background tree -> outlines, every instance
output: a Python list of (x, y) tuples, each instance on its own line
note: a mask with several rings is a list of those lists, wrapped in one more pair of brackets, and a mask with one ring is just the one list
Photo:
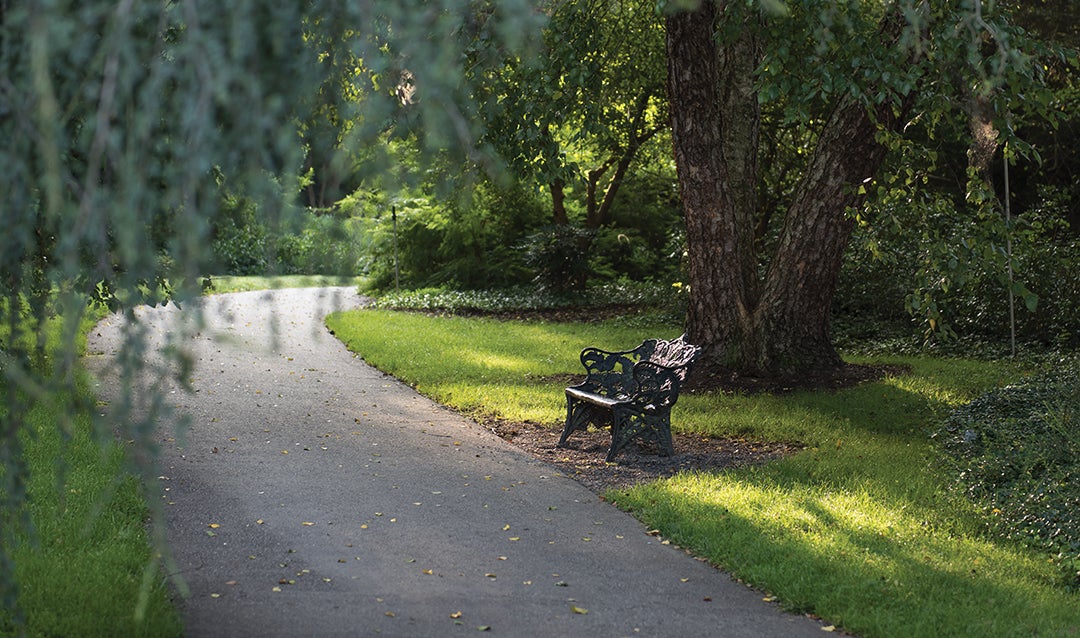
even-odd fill
[[(551, 200), (551, 223), (558, 227), (533, 237), (534, 245), (550, 245), (552, 253), (587, 256), (598, 229), (610, 225), (615, 201), (632, 167), (667, 128), (661, 24), (650, 2), (614, 2), (610, 0), (562, 0), (548, 4), (549, 22), (544, 31), (544, 52), (535, 58), (510, 60), (479, 82), (479, 100), (487, 105), (484, 114), (488, 124), (484, 138), (508, 164), (516, 179), (540, 182), (546, 186)], [(569, 267), (555, 281), (571, 281), (576, 288), (584, 286), (587, 269), (582, 265)], [(584, 231), (565, 228), (572, 224), (583, 226)]]
[[(830, 311), (844, 252), (856, 222), (850, 212), (864, 201), (888, 153), (914, 118), (937, 118), (958, 100), (956, 87), (973, 90), (1003, 113), (1010, 97), (1032, 82), (1032, 70), (1002, 35), (1010, 32), (1003, 24), (989, 30), (998, 36), (989, 51), (983, 49), (983, 27), (1002, 17), (963, 3), (933, 7), (917, 2), (761, 3), (780, 10), (772, 12), (733, 2), (702, 2), (695, 10), (676, 10), (667, 17), (667, 43), (674, 149), (687, 224), (690, 295), (687, 330), (692, 341), (706, 345), (712, 364), (753, 375), (778, 376), (840, 366), (830, 335)], [(799, 180), (776, 223), (776, 239), (767, 247), (759, 242), (762, 213), (759, 205), (761, 104), (783, 104), (784, 122), (800, 122), (806, 127), (804, 161)]]

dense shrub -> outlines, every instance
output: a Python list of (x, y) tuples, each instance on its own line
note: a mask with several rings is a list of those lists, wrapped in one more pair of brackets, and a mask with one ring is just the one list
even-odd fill
[(402, 288), (447, 287), (464, 289), (513, 286), (528, 281), (530, 275), (516, 247), (524, 235), (540, 225), (547, 212), (536, 194), (522, 189), (500, 189), (486, 184), (445, 201), (419, 196), (386, 204), (368, 229), (368, 250), (363, 269), (374, 291), (394, 289), (396, 279)]
[(1080, 588), (1080, 359), (1057, 364), (1053, 369), (1016, 384), (993, 391), (954, 411), (935, 436), (946, 456), (956, 485), (985, 510), (992, 532), (1050, 553), (1061, 566), (1070, 585)]
[(524, 262), (535, 274), (534, 281), (540, 291), (556, 294), (583, 292), (592, 272), (590, 265), (591, 248), (596, 238), (596, 230), (573, 225), (549, 225), (526, 237), (520, 248), (523, 254)]
[[(1009, 290), (1014, 292), (1017, 339), (1059, 348), (1080, 346), (1080, 239), (1064, 222), (1069, 203), (1064, 192), (1044, 188), (1041, 201), (1014, 220), (1011, 230), (1000, 215), (991, 211), (978, 215), (962, 211), (943, 198), (909, 199), (901, 206), (893, 204), (866, 213), (871, 222), (860, 225), (853, 236), (838, 283), (834, 311), (837, 322), (849, 331), (872, 335), (882, 326), (904, 326), (913, 333), (921, 327), (930, 341), (960, 336), (1007, 343), (1010, 335)], [(1011, 247), (1012, 281), (1008, 272)]]
[(225, 196), (219, 213), (213, 221), (214, 227), (212, 242), (212, 249), (214, 264), (221, 274), (242, 275), (259, 275), (266, 274), (269, 266), (268, 255), (268, 232), (266, 226), (258, 221), (256, 204), (251, 200), (239, 197)]

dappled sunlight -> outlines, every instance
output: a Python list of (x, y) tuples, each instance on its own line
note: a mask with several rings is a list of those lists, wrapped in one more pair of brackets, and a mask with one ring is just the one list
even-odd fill
[[(701, 553), (749, 583), (765, 583), (787, 605), (802, 609), (817, 590), (833, 592), (815, 602), (812, 611), (855, 632), (878, 632), (873, 606), (876, 601), (887, 600), (912, 635), (978, 634), (1025, 633), (1035, 615), (1053, 618), (1061, 628), (1076, 626), (1075, 597), (1052, 588), (1053, 573), (1024, 550), (1006, 547), (953, 530), (939, 529), (906, 502), (877, 500), (865, 491), (831, 490), (804, 484), (782, 485), (742, 471), (716, 474), (686, 474), (618, 494), (618, 503), (636, 512), (652, 526), (670, 530), (672, 541)], [(979, 626), (953, 626), (958, 608), (981, 609), (973, 614), (982, 618)], [(684, 527), (679, 521), (694, 520), (693, 527)]]
[(519, 377), (528, 373), (535, 367), (535, 363), (529, 359), (519, 356), (515, 356), (487, 351), (470, 350), (456, 353), (458, 359), (462, 364), (474, 366), (481, 369)]

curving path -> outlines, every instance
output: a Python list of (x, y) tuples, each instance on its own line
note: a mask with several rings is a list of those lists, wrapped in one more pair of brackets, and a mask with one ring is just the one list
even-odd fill
[[(641, 523), (472, 422), (429, 401), (351, 354), (321, 325), (330, 309), (357, 306), (361, 300), (351, 288), (315, 288), (214, 296), (204, 301), (206, 326), (184, 342), (194, 356), (193, 394), (167, 385), (159, 388), (190, 420), (190, 428), (178, 438), (168, 426), (155, 435), (162, 447), (160, 482), (168, 540), (178, 573), (189, 593), (179, 602), (189, 636), (474, 636), (479, 628), (498, 636), (821, 636), (820, 623), (785, 613), (728, 576), (647, 534)], [(112, 317), (93, 330), (89, 346), (91, 365), (100, 374), (102, 398), (108, 401), (120, 390), (108, 364), (117, 358), (121, 321)], [(181, 312), (172, 306), (138, 313), (157, 340), (175, 333)]]

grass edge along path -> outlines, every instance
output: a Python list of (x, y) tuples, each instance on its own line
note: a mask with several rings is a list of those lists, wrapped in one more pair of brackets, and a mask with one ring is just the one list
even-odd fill
[[(13, 561), (22, 623), (17, 623), (10, 609), (0, 609), (0, 636), (182, 636), (181, 620), (171, 601), (158, 558), (148, 538), (147, 522), (150, 511), (136, 478), (126, 466), (125, 448), (106, 433), (97, 429), (88, 408), (67, 415), (65, 406), (94, 406), (89, 379), (81, 369), (69, 391), (78, 394), (74, 400), (57, 395), (33, 402), (20, 438), (30, 473), (25, 509), (33, 527), (29, 533), (2, 530)], [(89, 318), (82, 334), (91, 328)], [(85, 350), (85, 340), (80, 340), (79, 347)]]
[[(1009, 364), (923, 358), (873, 360), (912, 365), (913, 373), (840, 391), (772, 396), (737, 396), (714, 393), (683, 396), (674, 413), (676, 447), (680, 433), (742, 436), (750, 439), (799, 441), (809, 446), (803, 453), (767, 465), (715, 473), (689, 473), (606, 495), (672, 542), (721, 567), (793, 611), (813, 613), (840, 627), (867, 636), (949, 636), (1071, 635), (1080, 631), (1080, 597), (1061, 588), (1058, 572), (1045, 556), (989, 537), (972, 504), (947, 490), (927, 435), (950, 409), (1021, 373)], [(554, 429), (563, 417), (564, 374), (580, 374), (577, 354), (584, 344), (610, 348), (631, 347), (647, 336), (673, 337), (679, 329), (608, 322), (597, 324), (514, 322), (365, 310), (332, 314), (327, 323), (337, 336), (369, 363), (405, 381), (429, 397), (470, 414), (549, 423)]]

